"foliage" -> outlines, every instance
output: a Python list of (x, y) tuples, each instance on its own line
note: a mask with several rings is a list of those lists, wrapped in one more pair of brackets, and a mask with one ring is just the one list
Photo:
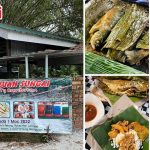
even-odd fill
[(81, 65), (65, 65), (61, 66), (51, 66), (49, 70), (49, 76), (52, 77), (60, 77), (71, 76), (74, 77), (72, 76), (82, 75), (83, 74), (82, 69), (83, 69)]
[(2, 4), (4, 12), (4, 17), (1, 23), (11, 24), (12, 25), (29, 28), (37, 30), (43, 30), (47, 32), (54, 33), (58, 35), (68, 36), (80, 38), (82, 37), (82, 28), (83, 8), (83, 1), (81, 0), (29, 0), (0, 0), (0, 4)]
[[(56, 66), (49, 66), (49, 77), (64, 77), (69, 76), (73, 77), (78, 75), (82, 75), (83, 73), (83, 69), (82, 65), (60, 65), (62, 66), (56, 65), (58, 66), (54, 65)], [(45, 68), (43, 67), (39, 67), (35, 65), (30, 65), (30, 71), (29, 71), (31, 79), (32, 78), (44, 78), (45, 76)], [(19, 68), (19, 78), (25, 78), (25, 67), (24, 65), (20, 65)]]

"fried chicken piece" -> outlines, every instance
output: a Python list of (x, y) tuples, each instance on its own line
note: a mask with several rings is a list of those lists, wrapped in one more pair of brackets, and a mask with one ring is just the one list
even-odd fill
[(124, 133), (124, 129), (121, 125), (117, 124), (113, 124), (115, 125), (112, 125), (112, 128), (119, 131), (120, 132), (124, 134), (125, 132)]
[(125, 132), (129, 131), (128, 130), (128, 128), (129, 122), (124, 120), (123, 122), (121, 121), (118, 122), (118, 124), (122, 126)]
[(133, 122), (129, 125), (129, 129), (132, 129), (136, 131), (138, 136), (139, 136), (139, 138), (143, 141), (148, 137), (149, 131), (147, 127), (146, 129), (146, 127), (141, 125), (137, 122)]
[(124, 133), (128, 131), (128, 121), (120, 121), (117, 123), (112, 125), (112, 128), (119, 131), (119, 132)]
[(117, 130), (113, 130), (108, 133), (108, 134), (110, 138), (111, 139), (115, 138), (119, 133)]

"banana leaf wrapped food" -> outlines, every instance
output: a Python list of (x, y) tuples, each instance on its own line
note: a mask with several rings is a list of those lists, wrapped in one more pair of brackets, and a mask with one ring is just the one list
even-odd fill
[(131, 64), (131, 65), (135, 65), (136, 63), (136, 65), (140, 64), (141, 60), (149, 55), (149, 50), (147, 49), (141, 49), (139, 50), (125, 51), (126, 57), (127, 55), (127, 60), (125, 60)]
[(126, 56), (124, 52), (122, 51), (110, 49), (107, 51), (106, 57), (112, 59), (112, 60), (116, 60), (120, 62), (125, 63), (126, 61), (127, 56)]
[(131, 49), (134, 45), (143, 32), (147, 24), (148, 20), (148, 14), (144, 8), (135, 4), (132, 5), (132, 6), (127, 9), (124, 15), (115, 26), (112, 30), (106, 41), (106, 43), (104, 46), (104, 48), (109, 48), (117, 50), (119, 50), (123, 51)]
[[(145, 72), (148, 73), (148, 70), (147, 59), (149, 55), (149, 43), (148, 32), (149, 34), (148, 27), (148, 10), (146, 9), (142, 6), (135, 4), (130, 4), (129, 6), (129, 3), (121, 5), (120, 3), (118, 3), (110, 9), (109, 8), (108, 12), (99, 19), (97, 23), (93, 25), (91, 29), (89, 30), (90, 38), (90, 44), (91, 46), (90, 51), (99, 55), (106, 57), (106, 58), (120, 62), (124, 64)], [(141, 67), (141, 65), (144, 65), (144, 71)]]
[(85, 35), (87, 40), (89, 36), (89, 31), (91, 27), (92, 27), (95, 22), (97, 22), (100, 17), (101, 17), (109, 10), (114, 6), (114, 2), (113, 4), (112, 0), (94, 0), (90, 3), (92, 3), (86, 11), (85, 14), (85, 19), (86, 17), (85, 24)]
[(99, 20), (98, 21), (91, 29), (89, 32), (90, 36), (91, 34), (91, 38), (90, 42), (93, 49), (95, 49), (95, 48), (100, 46), (100, 44), (103, 44), (101, 43), (105, 41), (103, 40), (107, 37), (111, 30), (119, 20), (124, 13), (124, 10), (125, 8), (121, 6), (116, 6), (111, 9)]
[(136, 48), (137, 48), (140, 49), (138, 48), (143, 49), (147, 49), (148, 51), (149, 47), (149, 31), (146, 31), (144, 34), (144, 35), (139, 41), (136, 46)]
[(125, 51), (125, 55), (127, 56), (127, 62), (128, 62), (132, 65), (136, 64), (136, 65), (140, 64), (141, 60), (144, 58), (148, 57), (149, 53), (149, 31), (145, 31), (144, 35), (142, 37), (138, 42), (136, 46), (136, 49), (131, 51), (132, 50)]
[(141, 60), (147, 57), (148, 57), (149, 53), (149, 50), (147, 49), (142, 49), (128, 50), (124, 52), (122, 51), (110, 49), (107, 51), (106, 57), (110, 59), (118, 61), (122, 63), (129, 63), (131, 65), (137, 65), (141, 64)]

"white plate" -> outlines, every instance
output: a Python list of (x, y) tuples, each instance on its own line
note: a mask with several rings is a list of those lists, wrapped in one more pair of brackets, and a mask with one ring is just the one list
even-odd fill
[(89, 128), (95, 126), (103, 117), (105, 113), (104, 105), (103, 104), (100, 100), (99, 98), (94, 95), (90, 93), (86, 94), (85, 95), (85, 105), (89, 104), (95, 106), (97, 110), (97, 113), (94, 119), (90, 121), (86, 122), (85, 120), (85, 128)]

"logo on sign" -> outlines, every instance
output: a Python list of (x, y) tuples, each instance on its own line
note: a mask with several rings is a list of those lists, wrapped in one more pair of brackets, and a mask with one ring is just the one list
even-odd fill
[(0, 20), (4, 19), (3, 18), (3, 8), (0, 4)]

